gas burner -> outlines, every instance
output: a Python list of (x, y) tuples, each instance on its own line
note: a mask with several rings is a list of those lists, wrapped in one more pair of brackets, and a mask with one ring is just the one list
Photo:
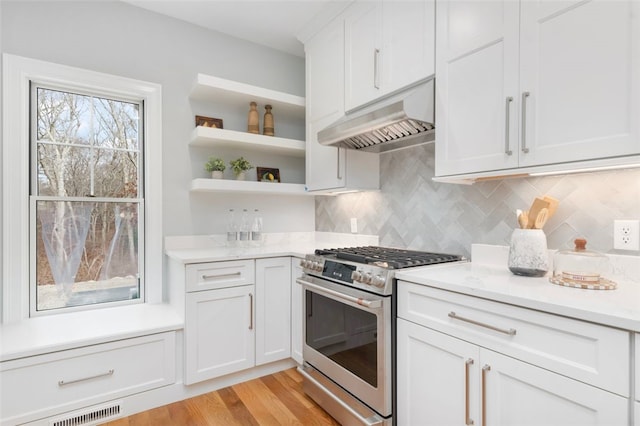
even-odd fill
[(355, 247), (331, 249), (320, 249), (315, 251), (315, 255), (326, 256), (362, 264), (369, 264), (387, 269), (400, 269), (418, 266), (431, 265), (462, 260), (461, 256), (456, 255), (390, 248), (386, 247), (371, 246)]

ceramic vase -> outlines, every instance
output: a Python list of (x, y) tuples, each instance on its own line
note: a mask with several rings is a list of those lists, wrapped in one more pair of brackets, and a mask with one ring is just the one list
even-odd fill
[(549, 262), (546, 236), (541, 229), (515, 229), (512, 234), (510, 244), (508, 266), (510, 271), (516, 275), (538, 277), (544, 276), (547, 272)]
[(248, 115), (248, 127), (247, 131), (250, 133), (259, 134), (259, 117), (257, 109), (256, 110), (257, 106), (256, 102), (250, 102), (250, 109)]
[(271, 111), (273, 106), (269, 105), (265, 105), (265, 109), (266, 109), (264, 116), (263, 125), (263, 134), (269, 136), (274, 136), (274, 122), (273, 115)]
[(246, 180), (246, 173), (243, 171), (236, 174), (236, 180), (242, 180), (242, 181)]
[(221, 171), (216, 170), (211, 172), (213, 180), (214, 179), (223, 179), (223, 172)]

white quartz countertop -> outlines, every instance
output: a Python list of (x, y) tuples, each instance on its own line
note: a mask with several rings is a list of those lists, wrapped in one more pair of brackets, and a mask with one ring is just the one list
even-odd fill
[(507, 267), (468, 262), (419, 268), (412, 268), (405, 271), (399, 271), (396, 275), (397, 279), (442, 289), (560, 315), (633, 331), (640, 331), (640, 282), (625, 277), (617, 281), (618, 287), (614, 290), (590, 290), (559, 286), (549, 282), (548, 277), (537, 278), (517, 276), (511, 273)]
[(378, 245), (378, 237), (370, 235), (310, 232), (312, 233), (300, 232), (302, 233), (270, 234), (265, 235), (265, 240), (258, 246), (250, 245), (235, 247), (229, 247), (224, 241), (224, 236), (174, 237), (167, 237), (165, 253), (169, 258), (184, 264), (247, 259), (254, 259), (270, 257), (291, 256), (304, 258), (305, 255), (314, 253), (315, 249), (354, 246)]

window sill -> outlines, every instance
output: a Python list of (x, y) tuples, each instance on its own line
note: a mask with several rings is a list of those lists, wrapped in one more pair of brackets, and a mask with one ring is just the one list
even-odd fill
[(167, 331), (183, 329), (184, 321), (170, 304), (139, 304), (134, 305), (31, 318), (15, 323), (0, 325), (0, 361), (5, 361), (112, 341)]

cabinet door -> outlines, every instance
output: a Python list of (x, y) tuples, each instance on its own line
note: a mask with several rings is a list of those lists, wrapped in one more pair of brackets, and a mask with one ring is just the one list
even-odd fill
[(398, 425), (452, 425), (475, 424), (480, 424), (478, 399), (479, 351), (477, 347), (466, 342), (398, 318), (397, 335), (397, 351), (398, 355), (397, 366), (397, 413)]
[(348, 111), (371, 101), (382, 94), (381, 88), (382, 74), (381, 62), (382, 48), (382, 32), (381, 28), (382, 22), (382, 0), (356, 2), (347, 10), (344, 21), (345, 29), (345, 109)]
[(540, 425), (551, 426), (586, 425), (628, 425), (628, 399), (543, 369), (488, 350), (481, 349), (481, 380), (485, 384), (480, 387), (485, 390), (481, 397), (486, 424), (499, 426)]
[(330, 24), (305, 45), (306, 69), (307, 129), (306, 160), (306, 184), (309, 191), (337, 188), (344, 186), (344, 160), (340, 163), (338, 158), (339, 152), (338, 148), (320, 145), (317, 141), (317, 132), (337, 120), (344, 115), (344, 29), (342, 20), (336, 20)]
[(383, 27), (382, 70), (382, 88), (385, 93), (390, 93), (434, 74), (435, 70), (435, 1), (384, 1), (382, 5)]
[(303, 347), (303, 331), (302, 326), (304, 321), (303, 316), (302, 304), (303, 302), (303, 294), (302, 287), (295, 280), (303, 274), (303, 273), (299, 258), (291, 258), (291, 357), (301, 365), (303, 361), (302, 349)]
[(278, 360), (289, 358), (291, 354), (291, 264), (289, 256), (280, 258), (256, 259), (256, 366)]
[(188, 293), (186, 297), (185, 332), (185, 384), (190, 384), (249, 368), (254, 366), (255, 353), (254, 330), (255, 325), (253, 308), (254, 302), (254, 285), (246, 285), (237, 287)]
[(528, 92), (523, 118), (525, 143), (530, 152), (521, 154), (520, 165), (536, 165), (619, 156), (640, 152), (640, 32), (639, 19), (640, 5), (634, 1), (594, 1), (586, 2), (522, 1), (521, 52), (521, 93)]
[(440, 1), (436, 10), (436, 114), (437, 118), (436, 157), (436, 175), (441, 176), (518, 167), (517, 135), (518, 87), (518, 36), (519, 7), (516, 1), (505, 0), (501, 1)]

